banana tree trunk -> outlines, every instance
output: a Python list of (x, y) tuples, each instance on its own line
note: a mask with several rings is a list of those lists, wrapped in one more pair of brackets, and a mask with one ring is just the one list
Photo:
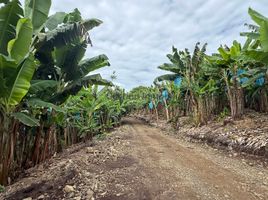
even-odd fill
[(165, 110), (166, 116), (166, 120), (169, 121), (169, 112), (166, 100), (167, 99), (163, 98)]
[(154, 107), (156, 117), (157, 125), (159, 121), (159, 118), (158, 109), (156, 104), (153, 100), (152, 102)]
[(40, 159), (40, 150), (41, 140), (42, 134), (43, 124), (40, 124), (39, 128), (38, 126), (37, 129), (37, 133), (35, 137), (34, 148), (33, 152), (32, 159), (34, 163), (34, 164), (38, 164)]
[(47, 160), (46, 159), (49, 155), (49, 148), (51, 136), (51, 127), (52, 129), (51, 125), (48, 129), (47, 127), (47, 131), (45, 131), (44, 143), (44, 147), (41, 158), (42, 158), (41, 161)]
[(8, 134), (10, 135), (9, 138), (9, 142), (8, 159), (7, 164), (8, 174), (10, 170), (14, 169), (15, 161), (14, 163), (14, 158), (16, 142), (16, 136), (18, 129), (18, 121), (14, 120), (12, 120), (12, 125), (11, 132)]
[(260, 112), (268, 112), (268, 101), (267, 88), (262, 88), (260, 91), (259, 103), (260, 105), (259, 104), (260, 108)]
[(208, 121), (208, 111), (209, 113), (208, 109), (209, 109), (206, 105), (206, 97), (200, 97), (199, 99), (198, 97), (197, 104), (197, 114), (198, 124), (201, 125), (206, 125)]
[(234, 78), (233, 80), (233, 84), (232, 86), (230, 85), (228, 80), (226, 76), (225, 79), (226, 85), (227, 87), (228, 97), (230, 105), (231, 111), (231, 115), (233, 119), (237, 119), (241, 118), (244, 113), (244, 109), (245, 105), (244, 100), (244, 94), (243, 90), (239, 85), (237, 78)]
[(260, 108), (260, 112), (268, 112), (268, 72), (267, 70), (265, 77), (265, 81), (264, 85), (265, 84), (263, 88), (260, 91), (260, 96), (259, 100)]
[(231, 113), (233, 119), (237, 119), (241, 118), (244, 113), (244, 98), (243, 89), (241, 88), (233, 87), (235, 88), (231, 88), (230, 91), (229, 97), (230, 101)]
[(8, 130), (9, 130), (10, 119), (8, 117), (5, 113), (2, 113), (2, 118), (0, 126), (1, 126), (0, 131), (1, 144), (0, 149), (1, 149), (0, 160), (0, 184), (4, 185), (8, 184), (8, 180), (9, 166), (8, 162), (9, 162), (10, 144), (10, 135)]

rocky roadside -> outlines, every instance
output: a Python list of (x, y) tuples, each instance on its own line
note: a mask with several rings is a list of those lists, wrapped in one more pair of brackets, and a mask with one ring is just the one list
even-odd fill
[(33, 168), (27, 170), (22, 177), (18, 178), (17, 182), (10, 186), (7, 186), (4, 193), (0, 193), (0, 199), (11, 200), (24, 200), (59, 199), (86, 200), (103, 199), (108, 192), (107, 186), (108, 180), (112, 180), (114, 176), (110, 169), (115, 170), (117, 169), (115, 165), (120, 165), (120, 159), (126, 154), (124, 149), (128, 145), (126, 140), (125, 140), (119, 135), (123, 132), (121, 127), (112, 133), (105, 136), (105, 139), (95, 139), (91, 142), (76, 145), (66, 150), (62, 153), (57, 155), (53, 158)]

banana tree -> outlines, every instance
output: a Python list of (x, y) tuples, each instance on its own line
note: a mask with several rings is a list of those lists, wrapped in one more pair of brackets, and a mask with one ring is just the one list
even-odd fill
[[(167, 71), (172, 72), (172, 74), (167, 74), (157, 77), (154, 81), (155, 85), (159, 85), (159, 82), (167, 82), (167, 85), (171, 80), (171, 82), (177, 79), (178, 78), (183, 78), (186, 70), (186, 66), (180, 56), (178, 50), (174, 47), (172, 47), (172, 54), (168, 54), (167, 56), (171, 63), (165, 63), (157, 68)], [(168, 109), (166, 105), (166, 113), (168, 113), (167, 109)]]
[(185, 104), (183, 91), (182, 84), (182, 79), (180, 78), (178, 78), (173, 81), (165, 83), (165, 88), (167, 89), (170, 96), (169, 100), (169, 104), (171, 111), (170, 116), (171, 114), (171, 120), (176, 123), (177, 122), (179, 117), (185, 113), (182, 113), (183, 110), (184, 112)]
[[(115, 96), (114, 92), (115, 91), (108, 87), (105, 87), (99, 91), (97, 85), (92, 87), (85, 88), (80, 91), (78, 96), (74, 96), (70, 97), (64, 105), (68, 110), (69, 113), (68, 124), (66, 127), (66, 137), (65, 141), (68, 142), (68, 135), (70, 135), (70, 131), (68, 131), (69, 128), (74, 127), (78, 129), (78, 133), (79, 137), (84, 139), (91, 138), (96, 134), (104, 132), (117, 125), (122, 115), (125, 111), (121, 103), (121, 96)], [(69, 124), (72, 123), (72, 125)]]
[(19, 1), (14, 0), (7, 3), (0, 9), (0, 42), (1, 46), (0, 51), (0, 94), (0, 124), (1, 128), (0, 133), (0, 142), (1, 146), (0, 151), (0, 183), (6, 184), (8, 171), (13, 158), (13, 149), (14, 143), (13, 138), (14, 130), (12, 133), (12, 123), (14, 126), (14, 118), (30, 126), (38, 126), (38, 121), (23, 113), (16, 113), (17, 107), (30, 88), (30, 82), (36, 69), (36, 65), (33, 54), (31, 53), (30, 48), (32, 41), (33, 26), (31, 20), (27, 18), (22, 18), (23, 12)]
[[(54, 15), (48, 18), (51, 1), (29, 0), (25, 0), (25, 9), (23, 10), (18, 0), (12, 0), (10, 1), (3, 1), (4, 5), (0, 9), (0, 105), (0, 140), (1, 144), (0, 153), (0, 183), (6, 184), (9, 169), (13, 159), (14, 151), (14, 140), (19, 121), (28, 127), (33, 126), (37, 126), (42, 127), (38, 120), (26, 114), (30, 109), (25, 108), (25, 104), (21, 105), (21, 101), (26, 102), (32, 98), (38, 98), (34, 106), (40, 106), (40, 101), (44, 107), (53, 107), (49, 102), (61, 104), (70, 94), (75, 94), (85, 85), (96, 83), (103, 84), (111, 84), (102, 79), (100, 75), (94, 75), (86, 76), (88, 72), (92, 71), (108, 64), (107, 57), (102, 55), (93, 59), (86, 59), (81, 61), (88, 43), (91, 44), (88, 31), (102, 23), (98, 19), (80, 20), (78, 10), (68, 14), (63, 13)], [(57, 66), (53, 60), (66, 60), (59, 58), (67, 56), (70, 51), (77, 51), (73, 62), (77, 68), (73, 70), (67, 62)], [(51, 91), (50, 96), (46, 95), (44, 91)]]
[(243, 49), (247, 48), (246, 43), (242, 49), (241, 44), (236, 41), (235, 40), (230, 48), (226, 46), (225, 47), (221, 46), (218, 50), (219, 54), (215, 54), (211, 57), (207, 56), (208, 60), (216, 65), (218, 69), (218, 73), (222, 76), (224, 81), (231, 110), (231, 114), (232, 118), (236, 119), (241, 118), (244, 113), (245, 106), (244, 95), (244, 91), (242, 85), (243, 81), (242, 78), (248, 63), (243, 59), (244, 57)]
[(191, 55), (187, 48), (185, 51), (179, 51), (173, 47), (172, 54), (168, 54), (167, 56), (171, 62), (171, 64), (166, 63), (158, 68), (167, 71), (173, 72), (173, 74), (169, 74), (162, 76), (156, 78), (155, 81), (171, 80), (175, 80), (176, 78), (181, 77), (183, 83), (181, 88), (185, 89), (184, 95), (184, 99), (190, 103), (185, 103), (188, 105), (186, 109), (189, 110), (190, 107), (193, 107), (194, 115), (197, 120), (197, 123), (204, 124), (208, 120), (203, 120), (203, 112), (198, 108), (202, 107), (202, 101), (200, 100), (200, 96), (197, 91), (202, 88), (200, 80), (202, 78), (200, 74), (202, 69), (202, 64), (204, 60), (206, 48), (206, 44), (199, 48), (199, 43), (197, 43), (194, 50), (193, 54)]
[[(83, 20), (79, 11), (75, 8), (74, 12), (68, 13), (57, 13), (49, 17), (46, 26), (49, 31), (40, 36), (35, 44), (36, 51), (35, 56), (40, 62), (38, 69), (34, 76), (33, 87), (38, 85), (39, 89), (45, 89), (38, 92), (36, 96), (50, 102), (57, 104), (61, 104), (71, 95), (76, 95), (83, 86), (91, 84), (105, 84), (103, 85), (112, 84), (104, 80), (103, 80), (99, 74), (91, 75), (87, 75), (91, 72), (102, 67), (110, 66), (107, 56), (101, 55), (88, 59), (83, 59), (88, 45), (92, 43), (89, 37), (88, 31), (98, 26), (102, 23), (100, 20), (96, 19)], [(46, 90), (48, 86), (50, 90)]]
[(248, 44), (248, 48), (245, 52), (245, 59), (251, 61), (256, 61), (251, 65), (249, 67), (250, 81), (244, 87), (253, 87), (251, 91), (253, 95), (250, 97), (253, 99), (257, 99), (253, 97), (259, 96), (259, 110), (263, 112), (268, 112), (268, 93), (267, 95), (268, 87), (268, 30), (268, 18), (262, 15), (253, 9), (249, 8), (248, 12), (252, 19), (257, 25), (249, 26), (254, 28), (252, 32), (246, 33), (241, 33), (241, 35), (247, 37)]
[[(75, 8), (75, 11), (69, 14), (63, 13), (57, 13), (49, 17), (46, 26), (49, 31), (45, 32), (38, 36), (34, 46), (35, 50), (35, 56), (39, 61), (40, 63), (32, 81), (32, 85), (29, 93), (27, 97), (31, 102), (32, 97), (39, 101), (34, 101), (39, 106), (38, 102), (46, 102), (50, 104), (62, 105), (67, 100), (70, 95), (75, 95), (84, 87), (95, 84), (102, 85), (111, 85), (111, 82), (104, 80), (99, 74), (87, 75), (91, 72), (102, 67), (109, 65), (108, 58), (104, 55), (100, 55), (90, 59), (83, 59), (87, 46), (92, 43), (87, 32), (102, 23), (101, 21), (96, 19), (82, 20), (80, 12)], [(41, 146), (40, 145), (41, 138), (44, 137), (44, 142), (43, 146), (48, 147), (49, 138), (52, 138), (53, 131), (39, 131), (35, 137), (33, 159), (37, 163), (43, 160), (38, 159)], [(57, 113), (56, 112), (45, 113), (51, 118), (57, 120), (47, 124), (46, 130), (57, 129), (56, 123), (59, 118)], [(61, 131), (62, 127), (59, 127), (59, 130), (55, 137), (57, 137), (57, 143), (60, 143)], [(47, 157), (43, 154), (42, 158)]]

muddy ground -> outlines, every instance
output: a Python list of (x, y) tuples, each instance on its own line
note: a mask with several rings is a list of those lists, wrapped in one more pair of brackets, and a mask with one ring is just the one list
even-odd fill
[(56, 156), (47, 162), (26, 171), (23, 177), (18, 177), (17, 182), (6, 188), (6, 192), (0, 195), (0, 199), (78, 199), (105, 199), (109, 200), (118, 199), (142, 199), (146, 200), (155, 199), (163, 200), (176, 199), (188, 200), (201, 199), (232, 199), (236, 200), (259, 199), (268, 199), (268, 170), (266, 166), (254, 161), (243, 158), (236, 154), (230, 155), (208, 146), (185, 141), (166, 134), (159, 129), (148, 125), (137, 119), (128, 118), (123, 121), (122, 126), (110, 134), (104, 139), (75, 146)]

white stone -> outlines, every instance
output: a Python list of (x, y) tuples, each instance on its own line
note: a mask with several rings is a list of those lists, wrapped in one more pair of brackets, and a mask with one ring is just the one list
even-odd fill
[(87, 192), (87, 199), (92, 199), (94, 194), (94, 193), (90, 188)]
[(37, 199), (44, 199), (46, 197), (44, 195), (40, 195)]
[(87, 147), (86, 150), (87, 153), (94, 153), (94, 149), (91, 147)]
[(32, 197), (26, 197), (28, 198), (24, 198), (23, 200), (32, 200)]
[(73, 186), (67, 185), (66, 185), (64, 189), (65, 192), (67, 193), (74, 192), (75, 191)]

